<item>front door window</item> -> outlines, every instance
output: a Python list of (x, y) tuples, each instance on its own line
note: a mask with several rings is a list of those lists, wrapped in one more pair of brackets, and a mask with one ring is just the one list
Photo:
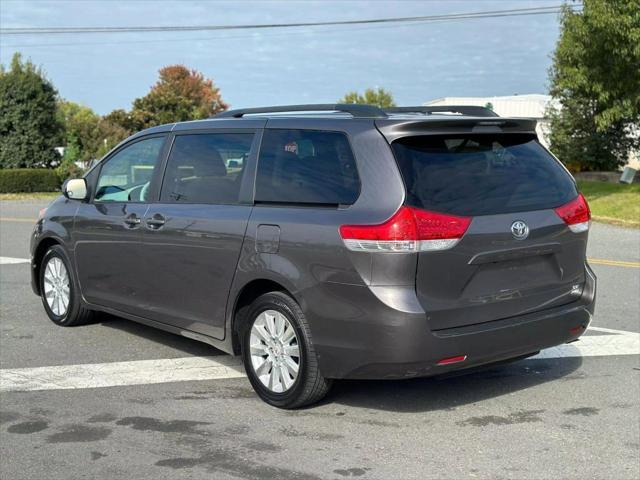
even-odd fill
[(166, 137), (162, 136), (144, 139), (130, 145), (119, 151), (112, 157), (108, 159), (101, 169), (94, 198), (94, 202), (146, 202), (148, 199), (151, 180), (159, 158)]

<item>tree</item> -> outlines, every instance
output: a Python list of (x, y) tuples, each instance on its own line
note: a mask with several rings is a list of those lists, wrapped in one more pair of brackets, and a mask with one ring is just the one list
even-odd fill
[(159, 80), (147, 95), (134, 101), (131, 116), (132, 127), (137, 130), (166, 123), (207, 118), (227, 109), (228, 105), (223, 101), (218, 88), (214, 86), (213, 81), (205, 78), (203, 74), (182, 65), (174, 65), (162, 68), (159, 72)]
[(128, 112), (123, 109), (116, 109), (111, 112), (103, 117), (103, 121), (104, 120), (108, 122), (121, 128), (130, 134), (134, 133), (136, 128), (133, 121), (132, 114)]
[(551, 120), (549, 137), (551, 148), (572, 170), (614, 170), (627, 161), (630, 150), (640, 147), (638, 129), (640, 125), (640, 0), (584, 0), (583, 12), (574, 12), (566, 5), (561, 15), (561, 33), (553, 58), (553, 64), (550, 70), (550, 92), (558, 105), (550, 107), (548, 114)]
[(365, 90), (364, 95), (360, 95), (357, 91), (348, 92), (342, 99), (337, 102), (341, 103), (369, 104), (377, 106), (384, 109), (396, 106), (393, 97), (391, 93), (382, 88), (379, 87), (376, 89), (369, 88)]
[(58, 115), (65, 128), (66, 147), (64, 161), (80, 161), (88, 164), (91, 160), (98, 159), (135, 131), (129, 114), (123, 110), (116, 110), (103, 117), (99, 116), (88, 107), (70, 101), (60, 101), (58, 107)]
[(99, 116), (88, 107), (70, 101), (62, 100), (58, 103), (58, 118), (64, 127), (65, 151), (59, 170), (62, 177), (72, 175), (77, 176), (79, 171), (75, 162), (83, 162), (87, 167), (92, 160), (100, 158), (120, 142), (131, 134), (131, 130), (119, 125), (129, 116), (122, 110), (117, 110), (104, 117)]
[(131, 135), (132, 131), (124, 127), (120, 124), (112, 120), (111, 113), (99, 120), (97, 127), (96, 143), (94, 146), (94, 159), (99, 159), (119, 143), (130, 135)]
[(87, 162), (95, 158), (96, 142), (98, 133), (97, 126), (101, 118), (88, 107), (70, 101), (62, 100), (58, 102), (58, 117), (64, 129), (65, 143), (65, 149), (64, 160), (73, 162), (78, 161)]
[(44, 73), (29, 60), (23, 62), (19, 53), (13, 55), (9, 70), (0, 65), (0, 168), (51, 167), (61, 159), (54, 148), (60, 145), (61, 137), (61, 126), (56, 115), (56, 102), (57, 92), (49, 80), (45, 78)]

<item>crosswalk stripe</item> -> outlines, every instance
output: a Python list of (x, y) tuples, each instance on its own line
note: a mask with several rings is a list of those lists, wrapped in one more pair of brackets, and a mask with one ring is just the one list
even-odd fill
[(28, 259), (22, 258), (8, 257), (0, 256), (0, 265), (9, 264), (15, 264), (28, 263), (31, 261)]
[[(239, 357), (222, 355), (213, 357), (197, 357), (90, 364), (51, 366), (30, 368), (0, 369), (0, 392), (71, 389), (79, 389), (192, 381), (211, 380), (246, 377)], [(589, 327), (592, 331), (604, 333), (604, 335), (585, 335), (577, 342), (544, 350), (532, 359), (541, 359), (575, 357), (592, 357), (640, 354), (640, 333), (617, 330), (599, 327)]]
[(244, 370), (238, 357), (219, 356), (217, 357), (189, 357), (183, 358), (91, 364), (53, 366), (30, 368), (6, 369), (0, 370), (0, 392), (92, 388), (190, 381), (197, 381), (244, 377)]
[(589, 327), (589, 330), (605, 333), (610, 333), (610, 335), (598, 335), (594, 336), (586, 335), (582, 336), (578, 342), (563, 345), (543, 350), (536, 356), (531, 358), (555, 358), (578, 357), (591, 357), (625, 355), (636, 355), (640, 354), (640, 333), (617, 330), (598, 327)]

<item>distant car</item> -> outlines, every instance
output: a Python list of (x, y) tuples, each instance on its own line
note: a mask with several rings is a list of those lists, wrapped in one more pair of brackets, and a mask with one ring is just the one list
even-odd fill
[[(317, 402), (328, 392), (333, 379), (399, 379), (434, 375), (533, 355), (542, 349), (576, 340), (587, 329), (594, 307), (596, 279), (585, 258), (590, 218), (589, 208), (570, 174), (537, 140), (534, 120), (499, 117), (482, 107), (405, 107), (384, 111), (368, 105), (308, 105), (227, 111), (212, 119), (157, 127), (135, 134), (112, 151), (81, 179), (71, 180), (38, 221), (32, 236), (32, 284), (52, 322), (66, 327), (87, 322), (94, 311), (104, 311), (208, 343), (228, 353), (242, 355), (249, 380), (262, 400), (278, 407), (293, 408)], [(227, 159), (247, 158), (233, 168)]]

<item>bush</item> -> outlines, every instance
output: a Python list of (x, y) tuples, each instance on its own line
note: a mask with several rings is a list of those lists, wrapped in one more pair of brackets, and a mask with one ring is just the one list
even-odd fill
[(0, 193), (46, 192), (59, 190), (61, 184), (60, 179), (55, 170), (49, 169), (0, 169)]

